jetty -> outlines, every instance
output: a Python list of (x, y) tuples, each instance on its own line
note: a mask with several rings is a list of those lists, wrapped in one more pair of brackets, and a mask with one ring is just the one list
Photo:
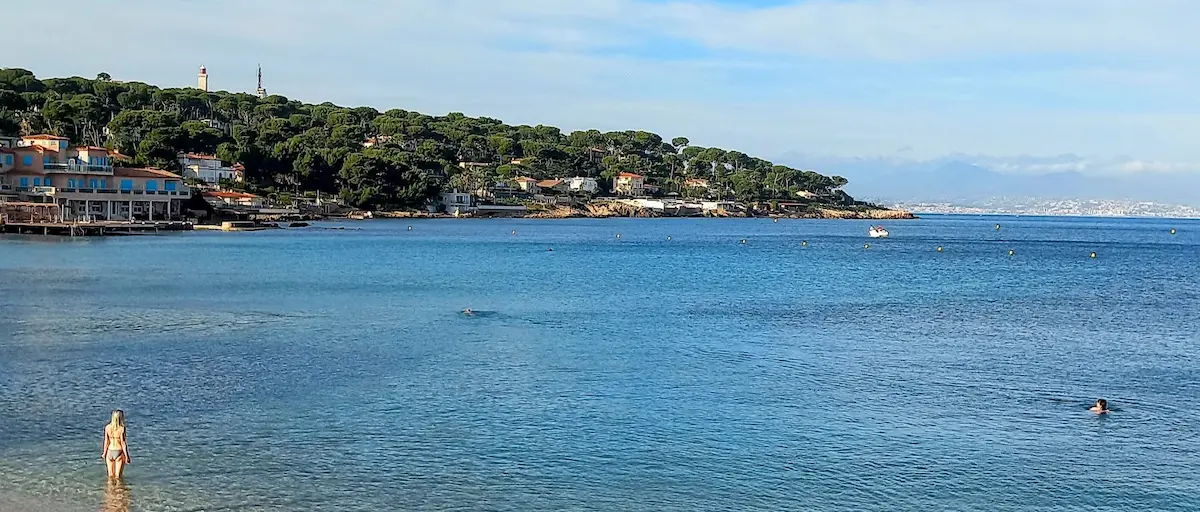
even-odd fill
[(0, 233), (13, 234), (72, 236), (102, 236), (144, 234), (168, 231), (183, 231), (192, 229), (192, 223), (177, 221), (101, 221), (97, 220), (69, 221), (64, 219), (60, 206), (52, 203), (18, 202), (0, 202)]

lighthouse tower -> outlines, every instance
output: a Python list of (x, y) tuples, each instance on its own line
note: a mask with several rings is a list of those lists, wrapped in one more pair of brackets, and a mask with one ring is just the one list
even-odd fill
[(206, 92), (208, 91), (208, 75), (205, 67), (201, 65), (198, 77), (198, 88)]

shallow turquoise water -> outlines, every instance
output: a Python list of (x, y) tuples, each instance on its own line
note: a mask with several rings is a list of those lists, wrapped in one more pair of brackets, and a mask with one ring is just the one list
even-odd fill
[[(107, 498), (99, 450), (101, 427), (114, 406), (128, 411), (132, 456), (126, 498), (135, 510), (904, 510), (1102, 511), (1200, 509), (1200, 221), (932, 217), (889, 224), (890, 240), (866, 240), (867, 222), (738, 220), (380, 221), (334, 224), (348, 228), (230, 234), (206, 233), (83, 240), (0, 238), (0, 490), (0, 501), (96, 510)], [(1087, 413), (1089, 402), (1102, 395), (1116, 410), (1106, 418)]]

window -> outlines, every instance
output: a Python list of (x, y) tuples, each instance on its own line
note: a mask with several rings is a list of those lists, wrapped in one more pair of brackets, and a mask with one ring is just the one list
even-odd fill
[(44, 164), (50, 164), (51, 162), (51, 158), (48, 156), (44, 156), (44, 161), (43, 159)]
[(29, 187), (29, 178), (27, 177), (21, 177), (19, 180), (19, 186), (23, 188), (25, 188)]
[(31, 155), (25, 155), (22, 160), (22, 164), (25, 166), (32, 166), (33, 164), (33, 159)]
[(45, 177), (43, 181), (43, 186), (49, 187), (53, 186), (51, 177)]
[(76, 188), (76, 184), (75, 179), (69, 177), (68, 182), (68, 188)]
[(59, 144), (60, 148), (65, 149), (67, 146), (67, 141), (63, 140), (64, 141), (60, 141)]
[(5, 165), (9, 166), (13, 165), (13, 156), (11, 155), (5, 155)]
[(177, 189), (177, 182), (172, 181), (169, 181), (165, 182), (165, 189), (168, 191), (176, 191)]
[(155, 180), (148, 180), (145, 185), (145, 190), (150, 191), (156, 191), (158, 187), (157, 188), (158, 182)]
[(91, 179), (90, 182), (90, 188), (94, 189), (101, 188), (100, 185), (99, 181), (95, 179)]
[(107, 180), (105, 179), (101, 179), (100, 182), (100, 188), (107, 189)]
[(132, 180), (128, 179), (123, 179), (120, 183), (120, 188), (124, 191), (128, 191), (132, 190), (133, 186)]
[(41, 185), (41, 178), (35, 177), (33, 180), (33, 186), (36, 187), (40, 187)]

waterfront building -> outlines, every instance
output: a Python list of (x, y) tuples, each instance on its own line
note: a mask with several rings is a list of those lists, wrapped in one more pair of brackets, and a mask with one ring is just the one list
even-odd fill
[(685, 180), (683, 184), (683, 188), (688, 189), (702, 189), (706, 190), (709, 189), (709, 183), (707, 179), (699, 178), (690, 178)]
[(440, 196), (440, 202), (444, 210), (449, 214), (457, 215), (474, 212), (476, 208), (474, 200), (471, 194), (455, 190), (451, 192), (443, 192)]
[(644, 194), (645, 179), (644, 176), (638, 174), (623, 172), (614, 178), (613, 190), (618, 195), (639, 196)]
[(180, 176), (165, 170), (114, 166), (117, 153), (98, 146), (71, 146), (65, 137), (41, 134), (20, 138), (16, 147), (0, 149), (0, 190), (7, 198), (40, 203), (52, 203), (61, 207), (63, 219), (68, 221), (91, 220), (166, 220), (180, 218), (184, 212), (184, 203), (192, 195)]
[(262, 208), (264, 205), (263, 197), (252, 194), (239, 192), (219, 191), (207, 191), (203, 193), (203, 198), (215, 207), (223, 207)]
[(212, 154), (182, 153), (177, 155), (184, 178), (194, 179), (209, 185), (218, 185), (223, 179), (237, 182), (244, 182), (243, 167), (239, 165), (227, 166), (218, 158)]

